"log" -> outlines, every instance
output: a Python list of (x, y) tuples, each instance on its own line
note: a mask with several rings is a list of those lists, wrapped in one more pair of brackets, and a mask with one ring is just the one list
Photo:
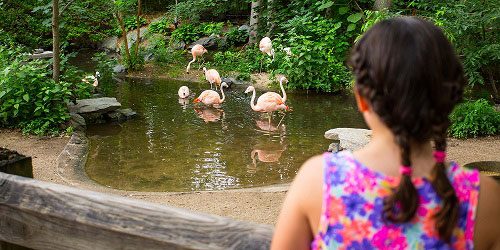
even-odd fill
[(234, 220), (229, 218), (199, 213), (138, 200), (90, 191), (7, 174), (0, 172), (0, 240), (36, 249), (205, 249), (269, 249), (273, 230), (272, 226)]

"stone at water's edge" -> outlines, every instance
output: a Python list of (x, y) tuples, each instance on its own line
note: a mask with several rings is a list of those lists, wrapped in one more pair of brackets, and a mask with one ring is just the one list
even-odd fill
[(218, 44), (216, 38), (212, 36), (208, 37), (204, 37), (199, 39), (195, 42), (189, 45), (188, 48), (188, 49), (192, 49), (196, 44), (199, 44), (206, 48), (207, 50), (214, 49), (218, 47)]
[(117, 46), (118, 38), (117, 36), (114, 36), (106, 38), (104, 42), (100, 45), (101, 49), (103, 49), (110, 52), (116, 52), (117, 50)]
[(346, 128), (334, 128), (336, 129), (331, 129), (325, 132), (325, 138), (328, 139), (341, 141), (339, 146), (341, 150), (348, 150), (353, 151), (361, 148), (370, 142), (371, 136), (371, 130), (364, 129)]
[(86, 123), (84, 118), (80, 115), (75, 113), (70, 113), (70, 117), (69, 121), (71, 126), (73, 127), (74, 131), (85, 131), (86, 127)]
[(102, 98), (98, 98), (90, 99), (78, 100), (76, 105), (72, 103), (68, 103), (68, 106), (70, 113), (76, 113), (81, 115), (84, 114), (97, 113), (101, 114), (116, 110), (121, 108), (121, 104), (115, 98), (107, 97)]
[(120, 112), (127, 120), (132, 119), (137, 117), (137, 113), (131, 109), (129, 108), (127, 109), (121, 109), (117, 111)]

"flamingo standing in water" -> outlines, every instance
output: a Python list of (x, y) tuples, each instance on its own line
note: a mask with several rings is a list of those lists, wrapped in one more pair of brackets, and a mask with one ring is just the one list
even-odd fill
[(190, 92), (189, 88), (186, 86), (181, 86), (178, 91), (178, 96), (181, 98), (187, 98), (189, 96)]
[(93, 75), (87, 76), (82, 79), (82, 81), (88, 83), (88, 84), (92, 84), (94, 87), (95, 89), (98, 85), (98, 78), (100, 77), (100, 73), (98, 72), (96, 72), (95, 75)]
[[(250, 86), (246, 89), (245, 93), (253, 92), (250, 105), (253, 110), (257, 112), (264, 112), (268, 113), (269, 117), (269, 124), (271, 124), (271, 116), (272, 112), (282, 110), (290, 111), (289, 107), (283, 102), (283, 98), (276, 93), (272, 92), (267, 92), (261, 95), (258, 99), (255, 105), (254, 102), (256, 95), (255, 89), (253, 86)], [(286, 102), (286, 94), (285, 97), (284, 95)]]
[(204, 66), (203, 70), (205, 74), (206, 78), (206, 80), (210, 82), (212, 89), (212, 86), (215, 82), (215, 88), (217, 91), (217, 86), (220, 86), (221, 84), (221, 78), (218, 72), (214, 69), (207, 70)]
[(223, 91), (223, 87), (228, 87), (228, 85), (224, 82), (222, 82), (220, 90), (222, 95), (222, 100), (219, 95), (216, 91), (210, 90), (206, 90), (201, 93), (199, 97), (194, 100), (193, 103), (200, 102), (206, 105), (210, 105), (219, 104), (223, 103), (225, 99), (225, 95)]
[(187, 67), (186, 69), (186, 73), (190, 74), (189, 73), (191, 63), (195, 62), (196, 58), (203, 55), (204, 54), (209, 52), (202, 46), (203, 45), (197, 44), (196, 45), (195, 44), (191, 50), (192, 56), (193, 56), (193, 60), (189, 62)]

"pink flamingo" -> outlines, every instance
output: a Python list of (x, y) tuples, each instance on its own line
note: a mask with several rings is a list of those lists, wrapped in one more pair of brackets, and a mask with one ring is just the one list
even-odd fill
[(100, 77), (100, 73), (98, 72), (96, 72), (94, 77), (94, 75), (87, 76), (82, 79), (82, 81), (87, 83), (90, 84), (91, 84), (91, 81), (95, 89), (98, 85), (98, 78)]
[(274, 58), (274, 50), (272, 47), (272, 42), (270, 38), (269, 37), (265, 37), (260, 41), (259, 46), (259, 48), (262, 52), (267, 54), (269, 56), (273, 56), (273, 60)]
[(193, 55), (193, 60), (189, 62), (185, 72), (189, 74), (190, 67), (191, 63), (195, 62), (196, 58), (203, 55), (204, 54), (209, 52), (202, 46), (203, 45), (197, 44), (191, 49), (192, 57)]
[(187, 98), (189, 96), (190, 92), (189, 88), (186, 86), (181, 86), (178, 91), (178, 96), (181, 98)]
[[(254, 86), (250, 86), (246, 89), (245, 93), (253, 92), (250, 105), (253, 110), (257, 112), (264, 112), (268, 113), (269, 117), (269, 124), (271, 124), (271, 116), (272, 112), (282, 110), (290, 111), (289, 107), (285, 104), (284, 104), (283, 100), (279, 94), (272, 92), (267, 92), (261, 95), (258, 99), (255, 105), (254, 102), (256, 96), (256, 92)], [(285, 100), (286, 102), (286, 95)]]
[(203, 70), (205, 74), (206, 78), (206, 80), (210, 82), (212, 89), (212, 86), (215, 82), (215, 88), (217, 91), (217, 86), (220, 86), (221, 84), (221, 78), (218, 72), (214, 69), (207, 70), (204, 66)]
[(222, 100), (219, 95), (216, 91), (210, 90), (206, 90), (201, 93), (199, 97), (194, 100), (193, 103), (200, 102), (206, 105), (210, 105), (219, 104), (223, 103), (225, 99), (225, 95), (223, 91), (223, 87), (228, 87), (228, 85), (224, 82), (223, 82), (220, 89), (222, 96)]
[(283, 86), (283, 82), (288, 83), (288, 81), (286, 77), (281, 77), (280, 80), (280, 87), (283, 94), (283, 97), (281, 97), (278, 93), (272, 92), (268, 92), (265, 94), (269, 94), (281, 99), (283, 103), (285, 103), (287, 99), (287, 96), (285, 90)]

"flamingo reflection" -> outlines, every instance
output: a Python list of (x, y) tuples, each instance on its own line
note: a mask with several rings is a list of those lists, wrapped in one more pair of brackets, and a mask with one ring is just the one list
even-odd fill
[(211, 122), (215, 122), (220, 120), (221, 119), (221, 115), (225, 115), (224, 114), (223, 110), (211, 107), (198, 107), (193, 109), (198, 113), (199, 117), (205, 121), (206, 123)]
[(189, 99), (187, 98), (179, 98), (179, 100), (178, 101), (184, 111), (186, 110), (187, 106), (189, 103)]
[(273, 122), (272, 120), (270, 121), (267, 119), (256, 119), (256, 124), (258, 128), (262, 131), (267, 132), (277, 132), (277, 131), (286, 133), (286, 125), (284, 124), (280, 121), (280, 123)]
[(278, 162), (282, 154), (287, 148), (287, 143), (283, 143), (283, 138), (275, 141), (270, 141), (257, 144), (251, 152), (250, 155), (253, 163), (253, 167), (250, 166), (248, 170), (249, 173), (255, 173), (257, 168), (257, 158), (261, 162), (269, 163), (274, 162)]

